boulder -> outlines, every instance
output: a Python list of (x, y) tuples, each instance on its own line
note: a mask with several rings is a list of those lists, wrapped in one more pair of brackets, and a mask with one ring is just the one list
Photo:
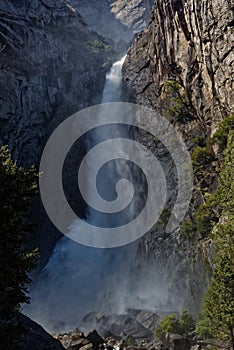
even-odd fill
[(190, 350), (192, 345), (192, 343), (190, 339), (177, 334), (167, 333), (166, 338), (166, 347), (164, 348), (167, 348), (171, 350)]
[(104, 343), (104, 339), (100, 336), (96, 330), (92, 330), (94, 331), (89, 332), (87, 336), (86, 337), (87, 340), (93, 344), (94, 348), (98, 348), (100, 345)]
[[(25, 330), (23, 335), (21, 337), (20, 341), (18, 345), (17, 350), (64, 350), (64, 348), (60, 342), (48, 333), (38, 324), (29, 318), (24, 315), (20, 313), (15, 316), (13, 320), (16, 325)], [(0, 329), (5, 326), (5, 322), (1, 320), (0, 325)], [(4, 344), (6, 342), (4, 338)], [(3, 349), (7, 350), (7, 348)]]
[(137, 340), (144, 339), (148, 341), (152, 340), (154, 337), (154, 329), (153, 324), (158, 317), (155, 313), (155, 318), (156, 319), (152, 320), (152, 315), (146, 314), (146, 311), (142, 312), (142, 310), (132, 310), (123, 314), (106, 314), (108, 315), (93, 312), (88, 314), (82, 321), (79, 325), (80, 328), (86, 330), (92, 327), (96, 329), (104, 338), (110, 337), (116, 339), (126, 339), (131, 338)]
[(92, 350), (93, 348), (93, 344), (90, 343), (80, 348), (80, 350)]

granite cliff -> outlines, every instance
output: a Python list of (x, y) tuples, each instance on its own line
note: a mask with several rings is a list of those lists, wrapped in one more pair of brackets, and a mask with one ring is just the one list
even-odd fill
[[(233, 52), (234, 38), (234, 29), (233, 2), (227, 0), (221, 1), (213, 1), (155, 0), (152, 16), (148, 28), (135, 39), (128, 52), (123, 69), (123, 75), (127, 88), (130, 92), (134, 101), (141, 104), (149, 106), (162, 113), (181, 131), (190, 151), (196, 147), (194, 140), (200, 138), (205, 143), (217, 129), (220, 122), (226, 117), (234, 113), (234, 79), (234, 56)], [(177, 231), (167, 236), (161, 228), (157, 227), (141, 241), (138, 255), (141, 259), (142, 267), (144, 259), (146, 265), (150, 263), (154, 270), (159, 272), (159, 280), (168, 282), (168, 305), (176, 305), (178, 311), (185, 307), (189, 308), (194, 315), (198, 313), (203, 295), (209, 283), (209, 274), (204, 262), (208, 255), (212, 244), (210, 240), (199, 240), (197, 244), (185, 238)], [(187, 218), (192, 221), (197, 208), (205, 201), (204, 192), (213, 193), (217, 186), (217, 163), (213, 162), (208, 171), (194, 177), (195, 185), (194, 195)], [(133, 272), (134, 276), (143, 274), (140, 265)], [(169, 189), (171, 199), (175, 196), (172, 185)], [(164, 158), (167, 168), (173, 167), (169, 160)], [(140, 135), (141, 141), (149, 142), (146, 137)], [(214, 148), (209, 151), (215, 156), (217, 150)], [(201, 190), (202, 180), (205, 184)], [(152, 145), (152, 152), (156, 151)]]
[(124, 67), (124, 78), (130, 88), (134, 93), (137, 102), (163, 109), (165, 105), (164, 86), (167, 81), (176, 80), (188, 95), (188, 99), (196, 117), (214, 130), (215, 124), (226, 116), (233, 113), (233, 83), (234, 57), (233, 53), (234, 43), (234, 36), (233, 27), (234, 23), (233, 2), (228, 0), (221, 1), (213, 1), (155, 0), (153, 15), (147, 30), (138, 36), (128, 52)]
[(150, 18), (153, 0), (112, 0), (94, 1), (96, 0), (82, 1), (72, 0), (73, 7), (76, 7), (90, 28), (106, 38), (119, 52), (126, 52), (129, 46), (130, 41), (131, 41), (136, 33), (146, 28), (147, 25)]

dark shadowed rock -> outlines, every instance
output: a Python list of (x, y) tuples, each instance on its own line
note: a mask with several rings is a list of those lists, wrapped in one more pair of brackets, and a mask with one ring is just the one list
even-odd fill
[[(18, 164), (26, 166), (34, 164), (38, 165), (43, 148), (52, 131), (65, 119), (74, 113), (86, 107), (100, 103), (105, 80), (105, 76), (111, 64), (115, 60), (113, 50), (97, 33), (90, 31), (84, 21), (75, 8), (63, 1), (48, 1), (30, 0), (20, 1), (7, 0), (0, 2), (0, 145), (8, 144)], [(35, 205), (35, 213), (42, 216), (41, 222), (42, 226), (40, 232), (34, 238), (30, 245), (39, 247), (40, 257), (39, 268), (44, 266), (60, 235), (48, 219), (43, 209), (37, 201)], [(78, 201), (81, 212), (81, 217), (85, 209), (79, 197), (72, 199)], [(84, 145), (80, 144), (78, 157), (82, 158)], [(67, 177), (64, 182), (68, 183), (71, 180)]]
[(92, 330), (94, 331), (89, 332), (87, 336), (86, 335), (86, 339), (92, 343), (94, 347), (94, 348), (98, 348), (100, 345), (104, 343), (104, 339), (100, 336), (96, 330)]
[[(22, 314), (18, 314), (18, 315), (15, 319), (16, 323), (21, 324), (26, 331), (25, 333), (22, 337), (21, 343), (19, 345), (19, 350), (63, 350), (64, 348), (59, 341), (54, 338), (48, 333), (39, 325), (35, 322), (33, 321), (29, 318)], [(6, 350), (8, 349), (3, 349)]]

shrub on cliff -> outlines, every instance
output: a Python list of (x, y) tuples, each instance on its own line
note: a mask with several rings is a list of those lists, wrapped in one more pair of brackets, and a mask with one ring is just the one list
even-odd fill
[(190, 119), (190, 120), (194, 118), (194, 112), (193, 110), (187, 94), (186, 92), (179, 82), (175, 80), (169, 80), (164, 83), (163, 90), (164, 97), (167, 102), (168, 106), (167, 107), (167, 114), (170, 121), (175, 122), (183, 122), (188, 119)]
[(158, 339), (162, 341), (165, 340), (166, 334), (169, 333), (173, 333), (182, 335), (187, 334), (191, 332), (195, 329), (195, 322), (187, 309), (185, 309), (182, 313), (179, 319), (177, 319), (175, 314), (172, 314), (165, 317), (163, 321), (161, 321), (155, 331), (155, 334)]
[(197, 229), (196, 224), (194, 223), (190, 220), (184, 220), (181, 225), (180, 228), (180, 235), (185, 238), (188, 239), (193, 239), (195, 237)]
[(205, 147), (203, 147), (197, 146), (195, 150), (193, 151), (191, 159), (192, 159), (192, 163), (195, 167), (197, 166), (201, 166), (210, 164), (215, 158), (213, 154)]
[(210, 236), (215, 223), (217, 223), (219, 219), (219, 211), (218, 204), (216, 196), (211, 196), (207, 201), (206, 203), (201, 205), (198, 209), (196, 213), (196, 218), (198, 230), (201, 235), (202, 239)]
[(223, 120), (218, 129), (214, 134), (210, 140), (210, 145), (214, 145), (216, 142), (224, 148), (227, 146), (228, 136), (230, 130), (234, 130), (234, 116), (228, 116)]

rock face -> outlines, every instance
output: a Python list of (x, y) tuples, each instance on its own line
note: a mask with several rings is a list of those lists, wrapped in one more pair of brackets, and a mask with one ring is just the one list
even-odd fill
[(8, 143), (18, 161), (24, 165), (37, 163), (39, 155), (46, 139), (55, 126), (67, 117), (78, 110), (99, 102), (100, 100), (105, 80), (105, 74), (113, 57), (112, 49), (103, 42), (102, 38), (96, 34), (89, 31), (83, 20), (73, 8), (67, 6), (62, 2), (51, 1), (46, 5), (39, 1), (24, 2), (25, 6), (17, 6), (15, 2), (5, 1), (0, 8), (1, 24), (0, 31), (1, 52), (0, 57), (0, 81), (1, 101), (5, 101), (1, 105), (1, 130), (0, 137), (1, 143)]
[[(0, 3), (0, 126), (0, 144), (8, 144), (15, 158), (19, 164), (28, 165), (34, 164), (38, 165), (41, 153), (46, 141), (53, 129), (67, 117), (81, 109), (100, 102), (105, 79), (105, 74), (114, 58), (113, 50), (99, 35), (89, 30), (81, 17), (74, 8), (62, 1), (55, 1), (51, 0), (46, 2), (36, 0), (20, 2), (8, 0)], [(42, 213), (42, 227), (35, 241), (39, 246), (42, 266), (44, 265), (58, 237), (58, 233)], [(36, 204), (38, 213), (41, 205)]]
[(217, 121), (233, 112), (234, 88), (233, 90), (234, 62), (233, 48), (234, 44), (234, 34), (233, 27), (234, 23), (233, 6), (232, 2), (225, 0), (221, 2), (217, 0), (201, 1), (170, 0), (166, 2), (162, 0), (155, 0), (153, 15), (147, 30), (142, 33), (134, 42), (128, 53), (124, 69), (124, 78), (130, 88), (135, 92), (136, 100), (142, 103), (146, 103), (154, 107), (156, 106), (163, 107), (163, 85), (169, 80), (177, 80), (185, 90), (198, 118), (213, 126)]
[(76, 7), (90, 28), (96, 31), (110, 41), (116, 48), (120, 52), (125, 52), (129, 46), (129, 43), (133, 38), (135, 34), (145, 28), (146, 28), (151, 12), (153, 0), (101, 0), (103, 1), (90, 0), (84, 1), (72, 0), (73, 6)]
[[(136, 38), (128, 52), (123, 69), (123, 75), (127, 86), (136, 102), (153, 107), (169, 118), (169, 109), (174, 112), (179, 107), (169, 103), (176, 95), (168, 97), (164, 89), (170, 85), (174, 91), (178, 88), (177, 94), (186, 94), (186, 118), (180, 122), (172, 116), (171, 121), (182, 131), (189, 148), (191, 150), (191, 141), (194, 137), (202, 135), (209, 136), (214, 133), (218, 124), (224, 117), (234, 113), (234, 79), (234, 55), (233, 51), (234, 43), (234, 27), (233, 4), (227, 0), (221, 2), (210, 0), (206, 1), (174, 0), (155, 0), (152, 18), (147, 29)], [(169, 305), (176, 306), (178, 311), (187, 306), (193, 314), (197, 314), (202, 297), (207, 287), (209, 280), (199, 249), (195, 252), (189, 242), (182, 242), (180, 237), (176, 231), (167, 237), (162, 229), (158, 228), (147, 234), (140, 244), (138, 256), (142, 265), (133, 271), (133, 275), (144, 278), (143, 260), (145, 259), (145, 266), (150, 265), (154, 271), (158, 271), (158, 281), (167, 286), (164, 290)], [(170, 185), (171, 198), (175, 195)], [(171, 166), (169, 159), (167, 168)]]

